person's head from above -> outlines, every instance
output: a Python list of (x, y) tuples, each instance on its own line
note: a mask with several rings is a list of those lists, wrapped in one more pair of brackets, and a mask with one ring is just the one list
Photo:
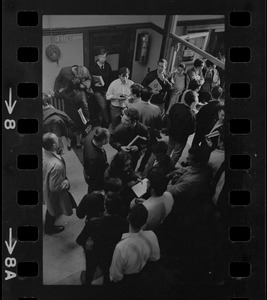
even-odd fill
[(224, 121), (225, 117), (225, 107), (223, 106), (219, 106), (218, 111), (218, 120), (223, 121)]
[(116, 177), (108, 177), (104, 178), (104, 191), (105, 193), (109, 192), (113, 192), (118, 193), (121, 191), (122, 187), (122, 182), (120, 178)]
[(134, 206), (133, 207), (130, 211), (127, 218), (130, 225), (130, 230), (134, 232), (136, 232), (140, 231), (141, 227), (146, 224), (148, 216), (148, 211), (144, 205), (142, 204), (138, 204)]
[(160, 74), (165, 73), (167, 66), (167, 60), (163, 59), (159, 59), (157, 63), (157, 72)]
[(216, 67), (216, 65), (212, 62), (210, 60), (206, 60), (205, 64), (207, 69), (210, 70), (217, 68)]
[(189, 166), (200, 168), (207, 165), (210, 155), (210, 150), (205, 147), (197, 146), (192, 146), (188, 151), (187, 162)]
[(111, 176), (113, 173), (114, 172), (120, 172), (118, 173), (124, 172), (128, 172), (131, 168), (131, 155), (128, 153), (123, 151), (119, 151), (114, 157), (111, 162), (110, 165), (110, 169), (112, 173)]
[(100, 48), (99, 50), (98, 48), (97, 55), (97, 61), (102, 65), (104, 64), (107, 58), (108, 52), (105, 48)]
[(43, 148), (48, 151), (53, 152), (60, 154), (61, 154), (62, 150), (62, 147), (60, 139), (56, 134), (49, 132), (44, 134), (43, 135)]
[(130, 70), (126, 67), (123, 67), (119, 69), (118, 73), (119, 79), (120, 79), (122, 84), (126, 84), (128, 80), (130, 74)]
[(192, 93), (194, 92), (190, 90), (186, 92), (184, 98), (184, 104), (189, 107), (192, 108), (194, 105), (196, 101), (196, 97), (194, 93)]
[(168, 180), (165, 175), (161, 172), (155, 167), (152, 168), (152, 169), (148, 171), (147, 178), (148, 179), (147, 186), (147, 192), (151, 194), (150, 195), (159, 197), (162, 196), (165, 191), (166, 191), (168, 183)]
[(104, 205), (105, 210), (104, 214), (117, 215), (119, 215), (120, 214), (122, 210), (121, 203), (121, 199), (118, 193), (109, 191), (105, 194)]
[(200, 70), (202, 70), (203, 69), (205, 64), (203, 60), (199, 59), (196, 59), (193, 64), (195, 68), (195, 69)]
[(166, 158), (168, 147), (167, 143), (163, 141), (158, 141), (158, 142), (152, 145), (152, 152), (155, 156), (157, 162), (161, 162), (162, 161)]
[(93, 138), (94, 140), (97, 145), (97, 146), (101, 147), (109, 143), (110, 134), (109, 130), (105, 128), (100, 127), (96, 129)]
[(48, 106), (52, 105), (52, 95), (45, 93), (43, 93), (42, 96), (42, 104), (43, 108)]
[(202, 86), (198, 80), (194, 79), (192, 79), (189, 84), (188, 89), (193, 90), (191, 91), (197, 92), (201, 89), (201, 85)]
[(182, 63), (180, 63), (177, 67), (177, 74), (180, 75), (184, 74), (186, 67), (186, 65)]
[(153, 94), (151, 89), (149, 88), (142, 88), (141, 93), (141, 98), (143, 101), (148, 102), (151, 98)]
[(132, 84), (130, 88), (131, 92), (131, 96), (134, 98), (139, 98), (141, 94), (141, 90), (143, 87), (142, 85), (138, 83), (133, 83), (135, 84)]
[(133, 107), (129, 107), (131, 108), (127, 108), (123, 111), (122, 122), (122, 123), (125, 127), (134, 128), (138, 121), (140, 117), (139, 113), (137, 109)]
[(223, 93), (223, 89), (219, 86), (214, 86), (211, 90), (211, 94), (213, 99), (219, 100), (221, 97)]
[(202, 99), (203, 97), (203, 102), (209, 103), (212, 99), (212, 96), (210, 92), (205, 92), (204, 94), (203, 92)]

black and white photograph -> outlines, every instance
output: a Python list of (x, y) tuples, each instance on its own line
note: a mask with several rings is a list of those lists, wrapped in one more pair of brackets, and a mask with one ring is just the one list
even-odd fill
[(89, 292), (95, 288), (117, 292), (121, 300), (125, 291), (153, 299), (160, 295), (162, 299), (172, 295), (175, 289), (192, 288), (191, 300), (199, 294), (209, 295), (209, 289), (224, 286), (227, 273), (224, 254), (227, 249), (224, 242), (227, 232), (224, 183), (225, 179), (225, 152), (224, 141), (226, 137), (224, 124), (225, 80), (225, 17), (221, 15), (176, 15), (48, 16), (43, 17), (43, 104), (43, 218), (44, 222), (43, 249), (43, 285), (85, 285)]
[[(190, 4), (168, 1), (166, 7), (159, 1), (139, 9), (130, 10), (135, 3), (124, 3), (127, 9), (117, 9), (110, 4), (101, 11), (95, 2), (91, 9), (85, 5), (75, 8), (45, 4), (36, 5), (4, 1), (6, 32), (3, 39), (6, 58), (3, 70), (3, 158), (3, 250), (3, 299), (71, 299), (75, 300), (122, 299), (218, 300), (235, 299), (264, 299), (265, 291), (265, 239), (263, 226), (265, 222), (265, 160), (263, 156), (265, 152), (265, 116), (263, 112), (265, 105), (265, 70), (258, 58), (264, 48), (263, 27), (256, 15), (263, 17), (263, 13), (254, 13), (251, 1), (246, 5), (237, 0), (240, 9), (235, 10), (234, 3), (214, 10), (210, 6), (190, 10)], [(20, 32), (13, 28), (17, 21)]]

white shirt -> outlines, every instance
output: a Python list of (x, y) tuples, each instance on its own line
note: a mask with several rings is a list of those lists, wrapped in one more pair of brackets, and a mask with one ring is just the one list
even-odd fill
[(110, 280), (115, 282), (123, 279), (124, 274), (127, 275), (131, 274), (138, 273), (143, 269), (148, 260), (155, 261), (160, 258), (160, 251), (158, 241), (156, 236), (154, 232), (150, 231), (145, 231), (141, 230), (137, 233), (126, 233), (122, 235), (122, 240), (117, 244), (115, 249), (113, 255), (112, 261), (110, 269)]
[(215, 150), (211, 152), (208, 164), (212, 169), (212, 173), (213, 179), (214, 177), (221, 165), (225, 159), (225, 152), (224, 150), (216, 149)]
[[(113, 96), (118, 97), (121, 95), (125, 95), (130, 96), (131, 92), (130, 86), (135, 83), (127, 78), (126, 84), (123, 84), (119, 78), (115, 80), (109, 85), (106, 95), (106, 99), (110, 101)], [(114, 106), (121, 107), (126, 107), (125, 101), (123, 101), (115, 100), (110, 103)]]
[(166, 191), (162, 196), (158, 197), (151, 197), (142, 203), (147, 209), (148, 211), (148, 218), (147, 223), (144, 227), (144, 229), (149, 230), (153, 230), (160, 225), (160, 224), (163, 220), (171, 211), (174, 203), (174, 199), (170, 193)]

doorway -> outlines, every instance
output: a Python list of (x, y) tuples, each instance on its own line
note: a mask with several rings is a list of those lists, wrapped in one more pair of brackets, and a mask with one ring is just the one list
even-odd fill
[(97, 50), (103, 47), (107, 49), (108, 53), (107, 62), (111, 65), (112, 69), (113, 80), (118, 77), (118, 72), (119, 68), (124, 67), (128, 67), (131, 73), (132, 69), (134, 50), (134, 46), (135, 42), (136, 30), (134, 29), (110, 29), (108, 28), (88, 33), (88, 43), (84, 45), (88, 50), (86, 55), (89, 56), (85, 60), (88, 64), (89, 70), (95, 61)]

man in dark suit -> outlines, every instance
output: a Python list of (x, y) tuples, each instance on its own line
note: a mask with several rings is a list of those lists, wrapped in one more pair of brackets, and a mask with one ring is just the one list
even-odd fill
[(88, 185), (88, 193), (95, 191), (103, 190), (104, 186), (104, 173), (108, 165), (106, 152), (103, 146), (109, 142), (110, 133), (109, 133), (108, 129), (99, 127), (90, 132), (85, 139), (84, 144), (83, 154), (84, 160), (84, 173), (86, 181)]
[[(146, 147), (149, 135), (147, 127), (141, 123), (139, 121), (140, 114), (136, 108), (131, 107), (124, 110), (122, 119), (122, 123), (116, 127), (114, 132), (111, 136), (110, 145), (118, 151), (123, 151), (131, 153), (131, 166), (134, 171), (138, 161), (142, 154), (141, 150)], [(128, 144), (138, 135), (144, 138), (144, 141), (139, 143), (128, 147)]]
[(92, 75), (101, 76), (104, 82), (104, 84), (102, 85), (93, 79), (92, 83), (92, 87), (97, 101), (100, 109), (100, 113), (101, 125), (104, 127), (108, 128), (109, 120), (108, 113), (108, 109), (107, 105), (108, 103), (106, 99), (106, 93), (109, 86), (112, 80), (112, 69), (109, 63), (107, 61), (106, 63), (108, 53), (106, 49), (102, 48), (98, 50), (97, 55), (97, 60), (90, 69), (90, 71)]
[(193, 91), (188, 91), (184, 98), (184, 103), (177, 103), (172, 106), (169, 113), (169, 134), (168, 153), (171, 157), (173, 163), (175, 166), (181, 156), (186, 144), (189, 135), (193, 134), (195, 130), (195, 117), (192, 111), (192, 107), (194, 106), (195, 101), (195, 97)]
[(211, 90), (212, 100), (206, 105), (202, 106), (202, 107), (199, 111), (196, 117), (196, 130), (194, 138), (192, 143), (192, 147), (198, 145), (205, 140), (205, 135), (209, 133), (215, 124), (217, 120), (218, 116), (218, 112), (223, 103), (220, 102), (220, 98), (222, 94), (223, 90), (220, 86), (216, 86)]
[[(168, 77), (166, 72), (167, 62), (165, 59), (160, 59), (157, 63), (157, 69), (152, 71), (148, 73), (147, 74), (141, 84), (145, 87), (151, 87), (153, 91), (153, 95), (150, 101), (153, 104), (157, 104), (160, 108), (161, 112), (163, 112), (165, 100), (166, 100), (167, 94), (169, 92), (173, 85), (170, 81)], [(158, 88), (154, 89), (154, 88), (150, 86), (156, 79), (159, 84), (160, 91)]]

